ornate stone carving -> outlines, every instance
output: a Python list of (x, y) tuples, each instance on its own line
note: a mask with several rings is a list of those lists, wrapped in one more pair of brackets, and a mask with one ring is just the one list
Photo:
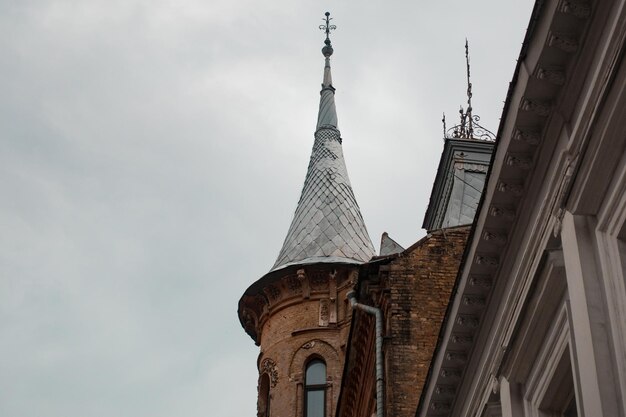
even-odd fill
[(337, 311), (337, 295), (338, 297), (337, 288), (337, 280), (338, 272), (334, 271), (329, 274), (329, 319), (329, 323), (333, 324), (337, 323), (338, 316)]
[(532, 166), (532, 159), (529, 155), (515, 154), (507, 154), (506, 159), (506, 165), (514, 167), (519, 168), (523, 170), (529, 170)]
[(275, 387), (278, 381), (278, 372), (276, 364), (271, 358), (267, 358), (262, 361), (260, 368), (260, 376), (264, 373), (268, 374), (270, 381), (271, 388)]
[(551, 32), (548, 38), (548, 44), (549, 46), (558, 48), (567, 53), (573, 53), (577, 51), (579, 45), (577, 40), (575, 36), (567, 34), (556, 32)]
[(319, 311), (319, 326), (326, 327), (329, 325), (329, 307), (330, 309), (329, 303), (330, 305), (329, 299), (322, 299), (320, 300)]
[(523, 192), (523, 185), (519, 183), (500, 181), (497, 186), (498, 191), (507, 193), (511, 193), (518, 196), (522, 194)]
[(476, 316), (470, 315), (458, 315), (456, 321), (457, 324), (464, 327), (473, 328), (477, 328), (479, 324), (479, 320)]
[(550, 102), (541, 100), (534, 99), (524, 98), (521, 104), (521, 109), (525, 111), (532, 112), (540, 116), (545, 117), (549, 116), (552, 109), (552, 106)]
[(468, 295), (463, 297), (463, 303), (468, 306), (481, 307), (485, 306), (486, 302), (485, 298), (481, 296), (472, 295)]
[(515, 211), (512, 207), (496, 206), (495, 205), (490, 207), (489, 214), (494, 217), (499, 217), (504, 218), (508, 220), (514, 220), (516, 213)]
[(461, 344), (469, 344), (473, 343), (473, 337), (470, 335), (458, 334), (454, 334), (451, 339), (454, 343)]
[(514, 140), (527, 143), (529, 145), (535, 146), (540, 143), (541, 132), (537, 129), (532, 129), (516, 128), (513, 137)]
[(469, 281), (471, 286), (476, 287), (484, 288), (489, 289), (492, 285), (492, 280), (490, 276), (486, 275), (472, 275)]
[(302, 348), (305, 349), (310, 349), (314, 347), (315, 345), (315, 341), (310, 341), (302, 345)]
[(302, 293), (304, 298), (309, 298), (310, 296), (310, 289), (309, 282), (308, 280), (304, 269), (300, 269), (298, 270), (297, 271), (297, 278), (301, 285), (302, 289)]
[(483, 265), (491, 267), (497, 267), (499, 264), (499, 258), (496, 256), (489, 255), (483, 254), (479, 254), (481, 255), (477, 255), (475, 259), (475, 263), (479, 265)]
[(566, 77), (564, 71), (560, 69), (549, 69), (540, 67), (537, 71), (537, 78), (548, 82), (552, 84), (560, 86), (565, 84)]
[(581, 19), (587, 19), (591, 14), (591, 7), (589, 2), (581, 0), (563, 0), (560, 4), (558, 10), (562, 13), (569, 14)]

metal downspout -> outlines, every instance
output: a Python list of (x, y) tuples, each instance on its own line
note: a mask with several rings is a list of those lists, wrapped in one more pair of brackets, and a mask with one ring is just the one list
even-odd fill
[(376, 417), (384, 417), (383, 370), (383, 362), (382, 345), (383, 341), (382, 330), (383, 323), (382, 316), (382, 311), (378, 308), (362, 304), (356, 301), (355, 291), (353, 290), (346, 294), (352, 308), (357, 308), (367, 313), (375, 316), (375, 347), (376, 389)]

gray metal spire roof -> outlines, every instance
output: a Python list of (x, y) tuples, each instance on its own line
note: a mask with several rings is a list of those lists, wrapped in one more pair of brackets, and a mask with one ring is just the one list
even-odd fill
[(321, 50), (326, 58), (315, 139), (309, 165), (301, 196), (283, 246), (272, 270), (276, 270), (290, 265), (316, 263), (361, 263), (370, 260), (375, 253), (352, 189), (349, 180), (343, 156), (340, 133), (338, 128), (331, 74), (330, 59), (333, 51), (327, 36), (326, 46)]

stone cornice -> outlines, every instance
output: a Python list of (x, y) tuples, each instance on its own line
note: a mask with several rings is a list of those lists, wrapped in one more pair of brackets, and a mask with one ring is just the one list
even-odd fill
[(248, 291), (240, 298), (238, 311), (241, 324), (257, 345), (259, 344), (264, 323), (272, 315), (288, 307), (306, 300), (318, 301), (320, 305), (319, 325), (321, 329), (337, 327), (339, 320), (337, 313), (338, 292), (352, 286), (356, 280), (358, 266), (329, 264), (315, 264), (291, 268), (274, 273), (271, 280), (267, 280), (265, 285), (256, 287), (255, 291)]

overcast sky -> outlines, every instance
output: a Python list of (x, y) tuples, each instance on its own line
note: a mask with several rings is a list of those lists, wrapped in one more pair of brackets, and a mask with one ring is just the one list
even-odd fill
[(301, 190), (311, 149), (323, 69), (321, 19), (329, 9), (338, 28), (333, 34), (333, 76), (339, 121), (350, 178), (375, 247), (384, 230), (406, 247), (424, 235), (420, 229), (442, 147), (441, 112), (447, 112), (449, 126), (457, 121), (459, 104), (465, 104), (465, 37), (470, 39), (475, 113), (495, 132), (532, 7), (532, 0), (423, 1), (199, 0), (0, 0), (0, 415), (4, 417), (239, 417), (256, 415), (257, 347), (241, 328), (236, 313), (238, 299), (246, 288), (270, 269), (283, 242)]

